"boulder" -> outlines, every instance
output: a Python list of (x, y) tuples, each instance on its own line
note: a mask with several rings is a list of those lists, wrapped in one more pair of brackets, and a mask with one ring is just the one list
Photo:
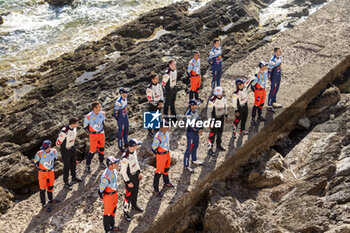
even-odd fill
[(10, 154), (19, 149), (19, 145), (13, 143), (7, 142), (2, 142), (4, 143), (0, 143), (0, 157), (3, 156)]
[(302, 117), (301, 119), (300, 117), (297, 123), (297, 126), (303, 129), (307, 129), (306, 130), (310, 128), (311, 122), (307, 117)]
[(74, 0), (46, 0), (50, 5), (57, 6), (71, 5), (72, 4)]
[(11, 193), (6, 189), (2, 187), (0, 187), (0, 213), (5, 213), (5, 211), (11, 207), (12, 207), (13, 203), (13, 201), (14, 197), (12, 193)]
[(309, 102), (307, 113), (307, 117), (311, 117), (316, 115), (322, 112), (331, 106), (335, 104), (340, 100), (341, 94), (340, 90), (337, 87), (333, 86), (328, 88), (327, 88), (321, 95), (316, 98), (310, 103)]

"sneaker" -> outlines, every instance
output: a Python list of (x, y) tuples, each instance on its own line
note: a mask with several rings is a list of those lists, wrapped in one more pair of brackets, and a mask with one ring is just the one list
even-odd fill
[(259, 119), (257, 120), (261, 121), (265, 121), (267, 120), (263, 117), (261, 116), (257, 118)]
[(73, 176), (72, 181), (78, 182), (82, 182), (83, 180), (79, 178), (75, 177), (74, 178)]
[(251, 121), (251, 125), (256, 125), (256, 123), (255, 119), (252, 119)]
[(185, 168), (188, 172), (193, 173), (195, 171), (190, 167), (185, 167)]
[(238, 137), (236, 135), (236, 131), (233, 131), (232, 137), (234, 138)]
[(53, 211), (52, 210), (49, 206), (45, 205), (44, 204), (43, 209), (44, 211), (49, 213)]
[(124, 212), (124, 219), (128, 222), (132, 221), (131, 220), (131, 218), (128, 212)]
[(103, 169), (107, 168), (107, 166), (102, 162), (100, 162), (100, 168)]
[(192, 161), (193, 164), (198, 165), (203, 165), (203, 162), (198, 160), (194, 160), (196, 161)]
[(154, 138), (154, 133), (153, 132), (149, 132), (148, 135), (149, 136), (152, 138)]
[(273, 103), (273, 107), (276, 108), (283, 108), (283, 105), (278, 103)]
[(174, 185), (173, 184), (169, 182), (170, 183), (164, 184), (165, 189), (166, 188), (174, 188)]
[(59, 203), (62, 201), (58, 199), (52, 199), (54, 200), (49, 200), (48, 203), (56, 203), (54, 204)]
[(162, 193), (158, 191), (159, 192), (155, 191), (154, 190), (154, 195), (157, 197), (161, 197), (164, 195)]
[(72, 189), (72, 185), (68, 183), (65, 183), (64, 188), (68, 189), (70, 192)]
[(136, 205), (134, 205), (133, 204), (132, 209), (138, 212), (143, 212), (144, 210), (144, 209)]
[(226, 149), (221, 145), (217, 145), (217, 149), (221, 151), (225, 151)]
[(87, 165), (86, 168), (86, 172), (90, 173), (91, 171), (91, 169), (89, 165)]
[(249, 132), (245, 130), (241, 130), (240, 134), (243, 135), (248, 135), (249, 133)]
[(272, 112), (275, 113), (276, 111), (273, 106), (268, 106), (267, 110)]
[(215, 152), (211, 149), (209, 149), (208, 154), (209, 152), (210, 156), (216, 156)]

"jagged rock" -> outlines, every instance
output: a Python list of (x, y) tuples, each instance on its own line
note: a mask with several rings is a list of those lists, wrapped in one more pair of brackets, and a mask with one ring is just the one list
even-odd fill
[(290, 17), (295, 17), (299, 18), (303, 16), (307, 16), (309, 13), (308, 7), (295, 7), (291, 9), (289, 9), (290, 11), (287, 16)]
[(326, 233), (346, 233), (350, 232), (350, 224), (345, 224), (343, 225), (334, 227), (334, 228), (330, 230), (325, 232)]
[(45, 0), (50, 4), (56, 6), (61, 6), (68, 5), (72, 4), (74, 0)]
[(297, 123), (297, 125), (301, 127), (303, 129), (309, 129), (311, 124), (311, 121), (306, 117), (302, 117), (304, 118), (300, 118)]
[(19, 145), (13, 143), (7, 142), (2, 142), (4, 143), (0, 143), (0, 157), (3, 156), (14, 153), (15, 151), (19, 149)]
[(281, 184), (283, 181), (284, 177), (281, 172), (283, 171), (285, 167), (285, 163), (283, 158), (279, 153), (275, 152), (274, 151), (275, 155), (266, 163), (266, 167), (264, 170), (260, 171), (255, 170), (255, 169), (249, 174), (248, 179), (248, 183), (250, 187), (256, 188), (260, 188), (271, 187)]
[(13, 201), (14, 197), (12, 193), (9, 192), (9, 191), (2, 187), (0, 187), (0, 213), (5, 213), (7, 209), (11, 208), (12, 204), (13, 206)]
[(340, 156), (337, 162), (336, 163), (336, 176), (345, 176), (350, 175), (350, 147), (349, 145), (343, 148), (342, 147), (342, 151)]
[(337, 103), (340, 99), (340, 94), (341, 94), (340, 90), (336, 87), (332, 86), (324, 91), (321, 95), (313, 100), (309, 105), (308, 110), (306, 115), (309, 117), (315, 116), (317, 114), (322, 112), (331, 106)]

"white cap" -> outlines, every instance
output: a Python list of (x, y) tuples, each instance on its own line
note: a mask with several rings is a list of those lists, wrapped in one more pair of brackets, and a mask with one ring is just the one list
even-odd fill
[(219, 86), (220, 87), (216, 87), (215, 90), (214, 94), (217, 95), (223, 95), (223, 88)]

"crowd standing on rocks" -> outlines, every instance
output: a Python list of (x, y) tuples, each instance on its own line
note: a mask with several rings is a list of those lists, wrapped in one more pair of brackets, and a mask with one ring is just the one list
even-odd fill
[[(162, 198), (162, 194), (159, 190), (159, 180), (162, 175), (165, 188), (175, 188), (169, 178), (169, 172), (171, 161), (170, 155), (169, 122), (176, 122), (178, 118), (175, 108), (177, 74), (176, 69), (176, 60), (170, 59), (168, 71), (167, 69), (160, 84), (157, 72), (150, 73), (150, 83), (147, 88), (146, 93), (149, 104), (149, 111), (159, 117), (164, 100), (171, 109), (172, 116), (167, 116), (168, 109), (164, 108), (164, 115), (158, 132), (154, 135), (151, 128), (148, 135), (153, 138), (152, 151), (156, 158), (156, 169), (153, 183), (154, 195)], [(86, 172), (90, 173), (93, 155), (98, 151), (100, 167), (105, 170), (102, 176), (99, 191), (99, 195), (104, 202), (105, 209), (103, 221), (105, 232), (121, 231), (121, 229), (115, 226), (114, 218), (117, 206), (118, 171), (116, 171), (119, 158), (109, 156), (104, 164), (105, 139), (104, 124), (107, 115), (102, 111), (102, 104), (95, 100), (91, 105), (91, 112), (85, 116), (83, 127), (89, 135), (90, 147), (86, 160)], [(120, 96), (116, 101), (113, 116), (117, 121), (118, 127), (118, 147), (122, 154), (122, 165), (121, 170), (126, 189), (123, 207), (124, 219), (130, 222), (129, 208), (130, 202), (133, 209), (142, 212), (142, 208), (136, 205), (139, 182), (142, 178), (136, 154), (137, 146), (142, 144), (135, 139), (128, 141), (129, 123), (127, 105), (127, 99), (130, 89), (123, 87), (119, 90)], [(275, 54), (269, 63), (259, 62), (258, 66), (260, 69), (253, 79), (247, 81), (240, 79), (236, 79), (237, 88), (234, 93), (235, 113), (235, 119), (233, 127), (233, 134), (235, 138), (240, 114), (244, 115), (240, 133), (245, 134), (245, 123), (247, 112), (247, 91), (250, 86), (254, 93), (255, 102), (252, 113), (252, 125), (255, 124), (255, 115), (258, 108), (258, 120), (265, 121), (261, 114), (265, 98), (265, 91), (267, 79), (271, 79), (273, 71), (278, 68), (280, 82), (281, 64), (281, 48), (274, 48)], [(213, 66), (212, 90), (213, 96), (208, 100), (207, 113), (208, 120), (215, 122), (210, 129), (208, 140), (209, 156), (215, 156), (213, 146), (216, 136), (216, 144), (219, 151), (227, 150), (221, 145), (224, 122), (228, 123), (228, 108), (223, 89), (220, 85), (220, 81), (222, 69), (222, 55), (220, 43), (220, 39), (216, 38), (213, 42), (214, 46), (209, 55), (209, 63)], [(200, 119), (197, 108), (200, 103), (198, 92), (200, 85), (200, 66), (199, 51), (193, 51), (194, 58), (190, 62), (188, 68), (188, 76), (191, 80), (189, 108), (185, 116), (188, 124), (187, 133), (187, 148), (184, 155), (184, 167), (188, 172), (193, 173), (193, 169), (189, 167), (189, 155), (192, 154), (192, 163), (196, 165), (203, 165), (203, 162), (197, 160), (196, 153), (199, 143), (199, 136), (202, 132), (203, 126), (198, 124)], [(52, 197), (54, 177), (53, 169), (57, 154), (56, 150), (52, 149), (50, 140), (45, 140), (35, 157), (34, 161), (39, 170), (40, 197), (44, 212), (52, 212), (51, 208), (46, 205), (45, 198), (45, 189), (47, 188), (49, 202), (57, 203), (61, 201)], [(77, 118), (71, 118), (68, 125), (62, 129), (57, 140), (56, 144), (60, 149), (64, 162), (64, 187), (71, 191), (71, 185), (68, 181), (69, 170), (71, 170), (72, 181), (81, 182), (82, 180), (76, 177), (75, 167), (76, 161), (74, 142), (77, 135), (76, 128), (79, 124)], [(274, 91), (270, 101), (276, 103), (276, 91)], [(240, 92), (244, 94), (237, 98)], [(192, 122), (192, 126), (188, 125)]]

